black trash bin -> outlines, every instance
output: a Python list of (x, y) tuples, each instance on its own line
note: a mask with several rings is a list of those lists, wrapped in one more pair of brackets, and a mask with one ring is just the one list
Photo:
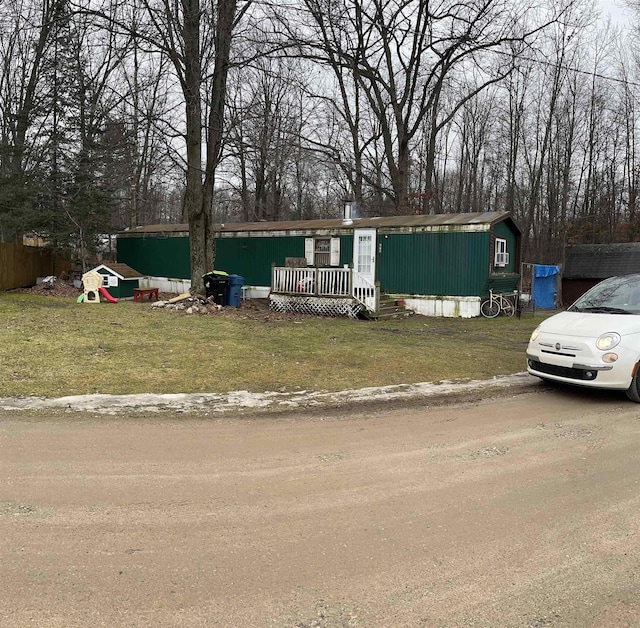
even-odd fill
[(227, 305), (239, 308), (241, 305), (241, 297), (242, 287), (244, 283), (244, 278), (241, 276), (233, 274), (228, 276), (227, 301)]
[(227, 293), (229, 277), (226, 273), (222, 273), (218, 271), (212, 271), (203, 275), (203, 280), (205, 288), (205, 294), (207, 298), (212, 297), (215, 303), (222, 306), (227, 305)]

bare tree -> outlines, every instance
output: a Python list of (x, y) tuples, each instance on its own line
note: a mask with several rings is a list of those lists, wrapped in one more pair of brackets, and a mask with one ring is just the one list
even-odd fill
[[(489, 58), (492, 51), (503, 51), (516, 42), (525, 42), (557, 18), (557, 14), (527, 27), (521, 17), (528, 10), (502, 0), (482, 0), (465, 3), (444, 2), (434, 5), (416, 0), (396, 0), (392, 2), (352, 0), (345, 3), (334, 3), (323, 0), (305, 0), (306, 15), (295, 36), (307, 43), (302, 48), (303, 53), (328, 65), (337, 77), (352, 76), (357, 89), (343, 98), (343, 108), (354, 110), (360, 93), (379, 124), (387, 173), (390, 183), (389, 193), (398, 212), (407, 211), (410, 191), (412, 145), (426, 120), (430, 130), (426, 150), (427, 175), (423, 192), (431, 195), (437, 136), (464, 103), (488, 86), (502, 80), (510, 70), (509, 65)], [(448, 110), (443, 111), (443, 93), (470, 71), (474, 71), (479, 79), (470, 91), (460, 93)], [(316, 35), (314, 40), (307, 35), (309, 29)], [(297, 30), (289, 23), (289, 34)]]
[(136, 1), (144, 12), (144, 18), (137, 22), (133, 32), (130, 24), (105, 13), (101, 14), (111, 28), (124, 30), (158, 51), (171, 62), (182, 96), (184, 105), (184, 130), (186, 173), (184, 200), (184, 212), (189, 224), (192, 291), (203, 291), (202, 275), (213, 267), (214, 255), (210, 219), (216, 173), (222, 153), (225, 108), (232, 39), (237, 25), (250, 6), (250, 0), (132, 0)]
[(39, 3), (19, 2), (15, 0), (7, 0), (0, 8), (0, 108), (0, 174), (4, 189), (0, 203), (0, 213), (21, 215), (32, 202), (35, 192), (30, 184), (35, 180), (28, 175), (35, 168), (30, 159), (39, 160), (39, 154), (29, 151), (29, 132), (37, 122), (45, 100), (43, 93), (49, 88), (43, 84), (43, 75), (48, 53), (53, 41), (56, 25), (66, 6), (66, 0), (45, 0)]

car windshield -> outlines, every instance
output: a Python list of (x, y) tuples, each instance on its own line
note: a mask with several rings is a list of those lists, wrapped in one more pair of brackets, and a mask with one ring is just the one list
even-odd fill
[(576, 312), (608, 313), (619, 314), (640, 314), (640, 275), (631, 275), (620, 277), (615, 277), (602, 281), (579, 298), (568, 310)]

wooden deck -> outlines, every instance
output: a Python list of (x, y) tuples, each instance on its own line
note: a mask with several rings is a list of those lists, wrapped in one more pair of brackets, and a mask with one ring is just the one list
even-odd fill
[(298, 300), (299, 307), (305, 311), (317, 310), (318, 314), (339, 315), (332, 312), (348, 312), (348, 317), (358, 313), (367, 318), (380, 318), (405, 315), (407, 312), (403, 305), (396, 304), (395, 299), (380, 294), (380, 287), (350, 268), (302, 268), (274, 267), (272, 271), (271, 294), (278, 295), (277, 302), (280, 309), (289, 305), (294, 309)]

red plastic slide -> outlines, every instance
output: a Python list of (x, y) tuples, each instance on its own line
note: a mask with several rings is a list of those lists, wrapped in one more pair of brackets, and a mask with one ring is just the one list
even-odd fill
[(101, 286), (100, 288), (99, 286), (99, 292), (102, 297), (107, 301), (113, 303), (117, 303), (118, 299), (112, 297), (105, 287)]

